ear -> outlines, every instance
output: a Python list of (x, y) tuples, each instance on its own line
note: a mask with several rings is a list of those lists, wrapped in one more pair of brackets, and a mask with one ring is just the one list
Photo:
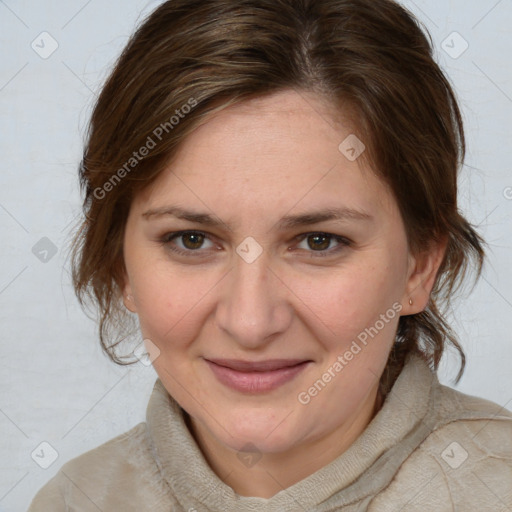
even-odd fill
[(121, 287), (123, 294), (123, 301), (124, 305), (130, 312), (134, 313), (138, 312), (135, 305), (133, 296), (132, 289), (129, 278), (125, 270), (122, 278), (123, 282)]
[[(419, 313), (425, 309), (428, 303), (430, 296), (437, 274), (445, 255), (448, 241), (448, 237), (446, 236), (438, 241), (432, 241), (429, 248), (415, 255), (409, 253), (409, 259), (408, 276), (406, 286), (402, 300), (402, 315), (410, 315)], [(412, 305), (409, 303), (412, 299)]]

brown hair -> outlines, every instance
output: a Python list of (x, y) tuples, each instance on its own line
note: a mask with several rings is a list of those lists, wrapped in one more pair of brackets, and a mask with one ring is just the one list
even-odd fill
[(381, 179), (392, 189), (403, 218), (411, 251), (420, 251), (433, 241), (448, 237), (448, 245), (427, 307), (422, 313), (400, 317), (395, 343), (381, 381), (381, 392), (386, 393), (403, 366), (406, 354), (417, 351), (436, 370), (447, 341), (461, 353), (461, 367), (456, 381), (463, 375), (465, 355), (443, 315), (441, 304), (448, 308), (451, 297), (465, 278), (471, 257), (476, 261), (477, 278), (481, 272), (484, 256), (483, 241), (457, 208), (457, 174), (464, 159), (465, 143), (461, 115), (450, 83), (434, 60), (430, 35), (405, 8), (390, 0), (173, 0), (163, 3), (140, 25), (123, 51), (97, 99), (91, 119), (79, 176), (85, 195), (83, 207), (85, 218), (72, 243), (72, 275), (75, 291), (83, 307), (88, 297), (99, 311), (99, 337), (104, 350), (117, 364), (131, 364), (116, 354), (115, 347), (133, 333), (134, 325), (122, 304), (123, 254), (124, 229), (132, 198), (156, 179), (188, 134), (216, 111), (246, 100), (288, 89), (312, 92), (329, 101), (335, 112), (353, 112), (356, 132), (366, 145), (364, 156)]

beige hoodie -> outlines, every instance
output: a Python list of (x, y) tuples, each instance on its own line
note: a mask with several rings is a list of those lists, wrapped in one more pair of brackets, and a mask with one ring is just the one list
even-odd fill
[(512, 512), (512, 412), (492, 402), (464, 394), (442, 385), (424, 361), (416, 355), (410, 355), (381, 409), (356, 441), (337, 459), (308, 477), (268, 499), (239, 496), (211, 470), (185, 424), (183, 411), (157, 379), (147, 409), (146, 422), (139, 424), (124, 434), (64, 464), (59, 473), (44, 486), (33, 500), (28, 512), (127, 512), (132, 511), (171, 512), (305, 512), (343, 511), (348, 512), (452, 512)]

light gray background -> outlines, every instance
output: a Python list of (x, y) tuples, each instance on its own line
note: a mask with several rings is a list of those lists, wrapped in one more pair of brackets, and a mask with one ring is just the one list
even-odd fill
[[(77, 176), (85, 127), (95, 95), (136, 24), (160, 2), (136, 0), (60, 0), (32, 1), (0, 0), (0, 41), (2, 64), (0, 72), (1, 152), (0, 220), (2, 244), (0, 283), (1, 346), (0, 395), (0, 511), (25, 511), (35, 492), (54, 475), (63, 463), (144, 421), (146, 404), (156, 375), (152, 368), (140, 365), (125, 370), (110, 363), (100, 351), (95, 325), (83, 314), (71, 290), (67, 257), (69, 232), (81, 210)], [(404, 2), (426, 25), (434, 38), (437, 58), (453, 81), (464, 112), (469, 149), (460, 189), (461, 208), (472, 223), (477, 224), (490, 245), (489, 260), (482, 279), (472, 294), (461, 297), (452, 319), (468, 357), (467, 371), (457, 388), (466, 393), (480, 396), (512, 408), (512, 274), (511, 269), (512, 165), (511, 123), (512, 117), (512, 0), (445, 1), (409, 0)], [(45, 440), (58, 452), (58, 457), (48, 469), (42, 469), (30, 455)], [(444, 357), (439, 379), (451, 386), (457, 360), (451, 355)], [(51, 49), (49, 36), (38, 36), (45, 30), (58, 42), (58, 49), (45, 60), (31, 48), (33, 40), (41, 52)], [(56, 255), (42, 253), (37, 243), (46, 236), (56, 248)], [(33, 457), (41, 463), (50, 451), (43, 447)]]

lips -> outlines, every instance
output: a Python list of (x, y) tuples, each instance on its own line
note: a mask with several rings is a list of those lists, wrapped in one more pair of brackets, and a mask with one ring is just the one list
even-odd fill
[(205, 359), (206, 362), (213, 374), (220, 383), (236, 391), (243, 393), (256, 394), (269, 392), (279, 387), (292, 380), (309, 366), (312, 361), (299, 359), (276, 359), (261, 361), (248, 361), (228, 359)]
[(306, 362), (306, 360), (300, 359), (275, 359), (256, 362), (239, 360), (229, 359), (209, 359), (209, 361), (220, 366), (242, 372), (262, 372), (273, 371), (294, 366)]

